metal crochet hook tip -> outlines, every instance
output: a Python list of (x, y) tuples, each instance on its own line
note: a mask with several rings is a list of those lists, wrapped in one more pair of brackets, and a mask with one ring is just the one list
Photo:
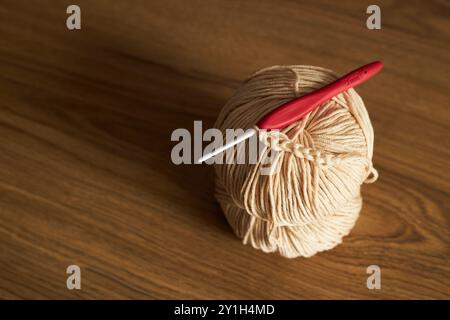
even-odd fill
[(256, 130), (254, 129), (249, 129), (243, 134), (239, 136), (234, 140), (218, 148), (212, 152), (202, 156), (202, 157), (197, 160), (197, 163), (201, 163), (230, 148), (251, 137), (256, 134)]

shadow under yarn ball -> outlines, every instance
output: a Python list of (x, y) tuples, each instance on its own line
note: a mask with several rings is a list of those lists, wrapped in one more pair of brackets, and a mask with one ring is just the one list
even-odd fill
[[(367, 111), (362, 100), (355, 90), (351, 89), (334, 97), (298, 121), (281, 130), (280, 145), (277, 162), (281, 169), (271, 175), (259, 175), (260, 164), (215, 164), (216, 184), (216, 197), (230, 225), (243, 242), (265, 252), (277, 252), (288, 258), (312, 256), (318, 252), (330, 249), (342, 242), (342, 238), (349, 234), (357, 219), (362, 206), (360, 190), (363, 182), (369, 183), (377, 180), (377, 173), (372, 164), (374, 132)], [(275, 66), (258, 71), (245, 81), (220, 112), (215, 126), (225, 132), (226, 128), (241, 129), (253, 128), (261, 117), (282, 104), (326, 85), (338, 78), (334, 72), (320, 67), (304, 66)], [(263, 152), (270, 152), (269, 144)]]

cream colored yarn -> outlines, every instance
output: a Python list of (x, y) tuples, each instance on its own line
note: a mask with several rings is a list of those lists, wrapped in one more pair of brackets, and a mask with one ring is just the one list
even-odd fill
[[(272, 175), (260, 175), (261, 164), (216, 164), (216, 197), (222, 208), (230, 225), (243, 241), (265, 252), (277, 252), (286, 257), (310, 257), (318, 252), (330, 249), (338, 245), (354, 226), (362, 206), (360, 187), (363, 182), (374, 182), (377, 178), (377, 172), (372, 166), (373, 141), (374, 137), (372, 125), (362, 99), (354, 90), (350, 89), (332, 99), (299, 121), (282, 130), (279, 142), (274, 145), (270, 134), (264, 135), (265, 153), (272, 147), (282, 151), (277, 154), (280, 171)], [(247, 79), (221, 111), (215, 126), (225, 132), (226, 128), (252, 128), (263, 115), (286, 102), (325, 85), (336, 79), (337, 75), (331, 71), (323, 68), (308, 66), (275, 66), (259, 71)]]

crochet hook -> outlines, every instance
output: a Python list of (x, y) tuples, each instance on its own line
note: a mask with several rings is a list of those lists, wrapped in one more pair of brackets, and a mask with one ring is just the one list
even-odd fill
[[(349, 73), (329, 84), (323, 87), (288, 102), (271, 111), (260, 119), (257, 124), (257, 128), (268, 130), (279, 130), (284, 128), (294, 122), (299, 120), (328, 100), (337, 95), (368, 80), (382, 69), (383, 65), (382, 61), (375, 61), (359, 68)], [(198, 161), (198, 164), (220, 153), (249, 138), (258, 132), (254, 129), (248, 129), (246, 133), (238, 137), (234, 140), (214, 150), (213, 152), (203, 155)]]

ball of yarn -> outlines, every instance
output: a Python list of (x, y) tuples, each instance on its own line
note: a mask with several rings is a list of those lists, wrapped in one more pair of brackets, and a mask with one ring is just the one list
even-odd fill
[[(362, 206), (361, 189), (362, 182), (374, 182), (377, 178), (377, 173), (372, 164), (374, 133), (365, 105), (355, 90), (350, 89), (331, 99), (299, 121), (281, 130), (276, 163), (280, 170), (272, 175), (260, 175), (261, 163), (251, 164), (215, 164), (216, 197), (229, 223), (238, 237), (242, 238), (244, 243), (266, 252), (277, 252), (288, 258), (312, 256), (318, 252), (330, 249), (342, 242), (342, 238), (349, 234), (357, 219)], [(284, 103), (321, 87), (337, 79), (337, 74), (324, 68), (308, 66), (274, 66), (257, 72), (247, 79), (223, 108), (218, 117), (215, 126), (225, 132), (226, 128), (239, 129), (253, 128), (261, 117)], [(272, 148), (269, 132), (265, 137), (266, 153)]]

